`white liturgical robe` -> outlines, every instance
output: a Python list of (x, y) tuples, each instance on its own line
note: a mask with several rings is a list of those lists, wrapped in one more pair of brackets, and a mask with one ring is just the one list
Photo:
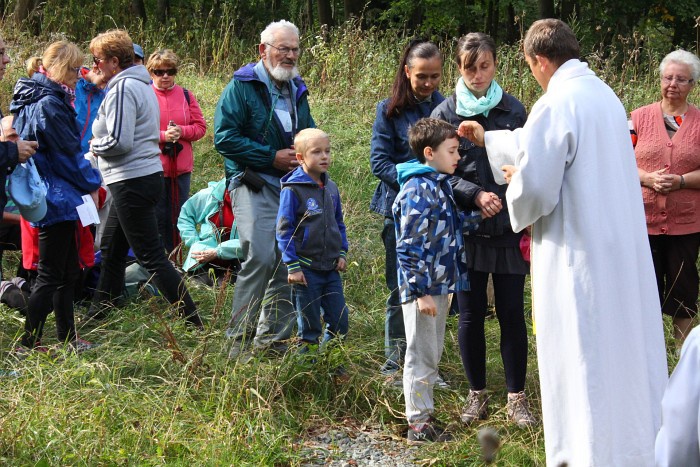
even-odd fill
[(700, 466), (700, 326), (690, 332), (683, 345), (681, 358), (673, 372), (670, 379), (662, 401), (662, 425), (656, 439), (656, 465), (660, 467), (691, 466)]
[(525, 126), (519, 130), (486, 132), (485, 143), (493, 167), (506, 162), (518, 167), (505, 194), (513, 229), (517, 232), (532, 224), (532, 285), (547, 464), (554, 466), (651, 466), (654, 462), (654, 440), (660, 425), (661, 399), (668, 376), (659, 299), (647, 235), (640, 184), (624, 108), (614, 92), (580, 60), (568, 60), (552, 75), (546, 93), (534, 105)]

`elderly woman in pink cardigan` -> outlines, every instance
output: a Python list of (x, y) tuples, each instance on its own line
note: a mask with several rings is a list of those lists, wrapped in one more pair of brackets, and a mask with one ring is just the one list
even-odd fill
[(158, 219), (159, 231), (166, 250), (170, 252), (179, 245), (180, 239), (177, 227), (177, 222), (182, 205), (189, 197), (193, 158), (192, 142), (200, 139), (205, 135), (207, 126), (198, 102), (193, 94), (175, 83), (175, 77), (178, 71), (179, 59), (173, 51), (167, 49), (156, 51), (150, 56), (146, 65), (152, 79), (152, 86), (157, 96), (160, 109), (160, 137), (161, 159), (164, 171), (164, 195), (158, 207)]
[(632, 112), (632, 134), (642, 190), (649, 237), (663, 313), (672, 316), (676, 341), (679, 347), (691, 329), (692, 318), (697, 314), (697, 303), (699, 288), (698, 270), (696, 264), (700, 247), (700, 111), (687, 100), (700, 75), (700, 59), (692, 53), (680, 49), (667, 55), (661, 62), (661, 101), (640, 108)]

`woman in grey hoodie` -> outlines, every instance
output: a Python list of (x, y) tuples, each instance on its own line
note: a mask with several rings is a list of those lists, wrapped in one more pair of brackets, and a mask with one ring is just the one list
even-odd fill
[(121, 30), (110, 30), (95, 37), (90, 44), (95, 71), (108, 81), (107, 94), (93, 125), (92, 151), (99, 159), (99, 167), (114, 199), (101, 242), (102, 264), (100, 278), (88, 315), (92, 318), (102, 318), (114, 299), (121, 295), (124, 281), (125, 258), (130, 246), (139, 261), (153, 276), (154, 283), (166, 299), (177, 307), (188, 323), (201, 329), (203, 325), (181, 276), (168, 260), (159, 236), (155, 210), (163, 188), (163, 168), (160, 160), (159, 137), (159, 108), (157, 99), (150, 85), (150, 76), (144, 65), (134, 65), (133, 44), (128, 34)]

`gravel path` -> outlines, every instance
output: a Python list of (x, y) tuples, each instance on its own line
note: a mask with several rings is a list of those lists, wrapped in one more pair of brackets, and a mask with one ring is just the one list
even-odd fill
[(389, 434), (377, 427), (360, 426), (362, 427), (348, 427), (320, 429), (306, 437), (301, 446), (300, 453), (303, 467), (323, 465), (333, 467), (359, 466), (364, 467), (405, 467), (421, 465), (416, 463), (419, 447), (409, 445), (405, 439)]

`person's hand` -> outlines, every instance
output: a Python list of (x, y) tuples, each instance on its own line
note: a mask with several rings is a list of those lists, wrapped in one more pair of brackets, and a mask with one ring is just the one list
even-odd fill
[(425, 295), (417, 299), (417, 304), (419, 312), (431, 316), (437, 316), (437, 308), (433, 297), (429, 295)]
[(99, 209), (99, 187), (97, 190), (90, 192), (90, 195), (94, 203), (96, 208)]
[(481, 210), (482, 218), (489, 218), (493, 217), (499, 213), (502, 209), (502, 204), (500, 199), (497, 194), (490, 192), (482, 191), (475, 197), (475, 203), (480, 210)]
[(19, 139), (16, 143), (18, 152), (18, 161), (21, 163), (25, 162), (28, 158), (35, 154), (35, 153), (38, 148), (38, 143), (35, 141), (28, 141)]
[(290, 273), (288, 275), (288, 283), (291, 284), (298, 284), (305, 285), (306, 287), (307, 284), (303, 271), (296, 271), (298, 272)]
[(296, 150), (289, 148), (291, 149), (284, 149), (278, 150), (275, 156), (273, 163), (273, 167), (284, 172), (288, 172), (294, 169), (299, 166), (299, 162), (296, 157)]
[(501, 168), (504, 174), (504, 178), (505, 178), (507, 184), (510, 184), (512, 177), (518, 170), (518, 168), (512, 165), (503, 165)]
[(168, 126), (165, 132), (165, 138), (166, 142), (173, 142), (173, 143), (180, 139), (180, 138), (182, 134), (182, 130), (180, 126), (176, 125), (174, 126)]
[(484, 128), (478, 123), (474, 121), (463, 121), (459, 126), (457, 132), (460, 137), (464, 137), (471, 141), (478, 146), (482, 147), (485, 145), (484, 140)]
[(341, 272), (345, 272), (347, 268), (347, 262), (345, 258), (341, 257), (337, 260), (336, 271)]
[(674, 188), (674, 184), (678, 190), (680, 183), (680, 177), (676, 175), (666, 173), (669, 168), (665, 167), (655, 171), (643, 173), (642, 181), (642, 185), (662, 194), (667, 194)]
[(191, 256), (197, 261), (201, 264), (205, 264), (209, 263), (217, 258), (217, 253), (215, 249), (200, 250), (202, 251), (193, 252)]

